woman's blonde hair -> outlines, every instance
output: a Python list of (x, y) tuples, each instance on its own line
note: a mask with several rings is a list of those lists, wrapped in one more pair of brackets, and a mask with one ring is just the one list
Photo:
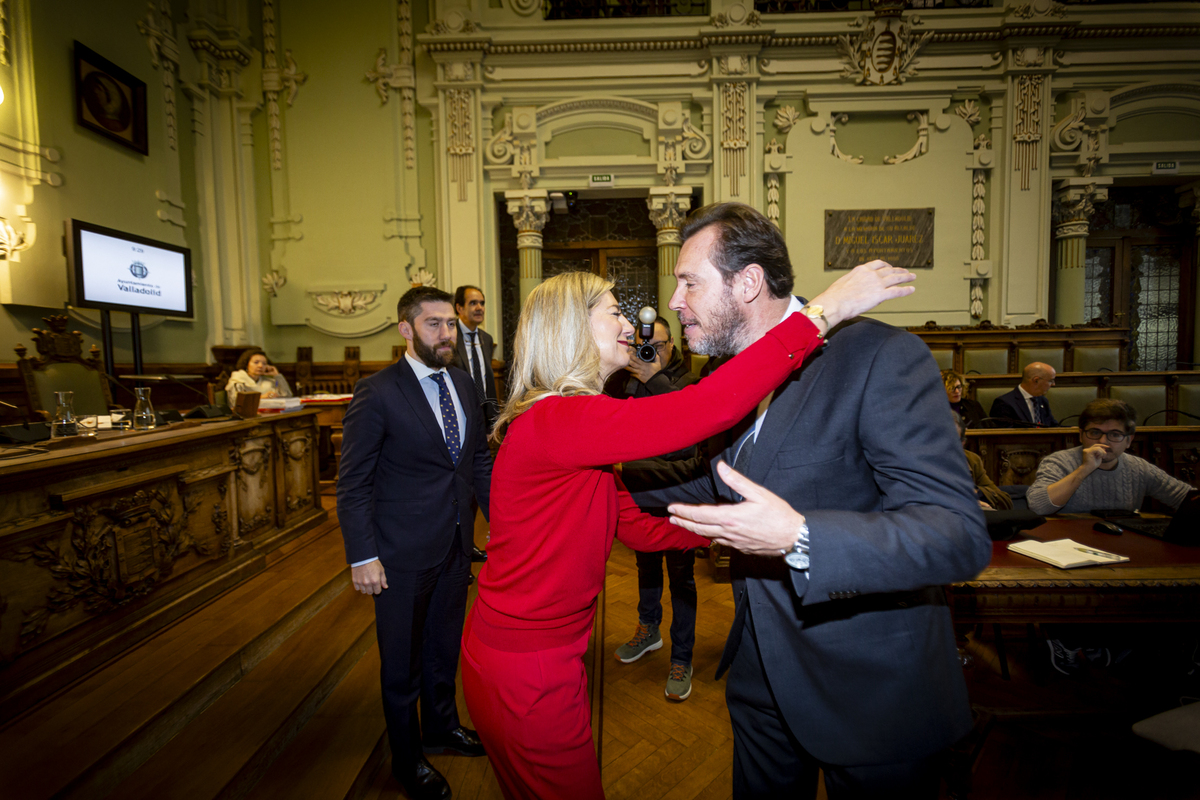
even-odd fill
[(591, 330), (590, 313), (615, 285), (589, 272), (578, 271), (560, 274), (538, 285), (530, 294), (523, 305), (516, 333), (509, 382), (508, 398), (496, 421), (493, 437), (499, 438), (507, 424), (546, 396), (596, 395), (602, 391), (600, 354)]

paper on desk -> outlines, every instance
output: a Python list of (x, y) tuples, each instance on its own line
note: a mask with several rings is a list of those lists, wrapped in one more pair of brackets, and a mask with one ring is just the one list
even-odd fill
[(1089, 547), (1069, 539), (1060, 539), (1046, 542), (1030, 540), (1011, 543), (1008, 549), (1019, 554), (1027, 556), (1064, 569), (1086, 566), (1105, 565), (1129, 562), (1128, 557)]

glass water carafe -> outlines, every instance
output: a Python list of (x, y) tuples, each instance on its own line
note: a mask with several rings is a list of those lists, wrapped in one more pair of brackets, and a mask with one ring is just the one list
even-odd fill
[(58, 391), (54, 393), (56, 398), (56, 408), (55, 415), (51, 423), (51, 438), (57, 438), (78, 435), (78, 429), (77, 418), (73, 409), (73, 391)]
[(135, 389), (137, 400), (133, 413), (133, 426), (135, 430), (150, 430), (156, 428), (156, 420), (155, 413), (150, 400), (151, 389), (147, 387), (140, 387)]

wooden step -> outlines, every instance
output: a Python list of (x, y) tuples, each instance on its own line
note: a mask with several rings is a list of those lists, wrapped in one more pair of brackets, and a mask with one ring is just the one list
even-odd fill
[(110, 797), (132, 800), (168, 797), (186, 787), (186, 796), (191, 800), (218, 798), (225, 800), (244, 797), (355, 666), (375, 641), (373, 602), (352, 590), (345, 590), (165, 745), (112, 792)]
[(22, 800), (102, 796), (132, 772), (189, 722), (242, 678), (350, 584), (341, 537), (334, 522), (307, 545), (288, 556), (9, 724), (0, 734), (0, 785)]
[(381, 765), (386, 751), (386, 727), (380, 694), (380, 662), (378, 644), (373, 644), (359, 662), (266, 773), (246, 800), (335, 800), (358, 797), (366, 787), (357, 787), (358, 783), (369, 783)]

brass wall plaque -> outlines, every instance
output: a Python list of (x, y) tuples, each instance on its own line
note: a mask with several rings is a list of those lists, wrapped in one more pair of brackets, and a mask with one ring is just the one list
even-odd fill
[(934, 208), (914, 209), (838, 210), (825, 210), (825, 270), (845, 270), (874, 259), (881, 259), (897, 267), (909, 268), (933, 268)]

